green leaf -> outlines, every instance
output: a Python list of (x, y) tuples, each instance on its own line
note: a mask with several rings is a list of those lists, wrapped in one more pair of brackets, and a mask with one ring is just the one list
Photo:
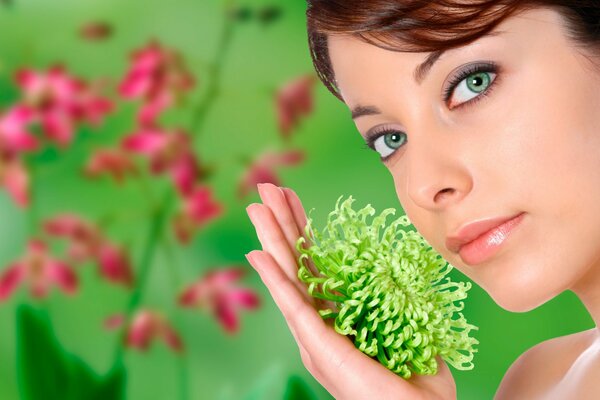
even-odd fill
[(316, 396), (308, 384), (300, 377), (296, 375), (291, 375), (288, 379), (287, 385), (284, 396), (284, 400), (317, 400)]
[(27, 305), (20, 305), (17, 311), (17, 371), (21, 398), (29, 400), (77, 400), (81, 399), (92, 400), (110, 399), (119, 400), (124, 398), (125, 370), (122, 364), (116, 364), (105, 377), (98, 376), (89, 366), (76, 356), (65, 351), (59, 343), (54, 334), (47, 313), (35, 309)]

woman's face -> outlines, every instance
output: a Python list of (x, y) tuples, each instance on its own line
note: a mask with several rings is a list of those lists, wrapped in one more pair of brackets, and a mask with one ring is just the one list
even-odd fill
[[(329, 41), (330, 56), (338, 86), (346, 104), (354, 112), (356, 125), (362, 136), (385, 133), (375, 140), (375, 149), (386, 159), (385, 164), (393, 177), (397, 194), (406, 213), (420, 233), (449, 262), (486, 290), (500, 306), (512, 311), (527, 311), (595, 276), (600, 255), (600, 75), (566, 38), (561, 16), (553, 10), (539, 8), (507, 19), (494, 30), (500, 33), (484, 37), (468, 45), (443, 54), (419, 84), (415, 81), (413, 71), (430, 54), (387, 51), (348, 36), (330, 36)], [(446, 239), (468, 223), (499, 217), (512, 217), (524, 212), (520, 222), (492, 256), (482, 261), (466, 257), (446, 247)], [(444, 101), (444, 91), (464, 70), (471, 73), (462, 76)]]

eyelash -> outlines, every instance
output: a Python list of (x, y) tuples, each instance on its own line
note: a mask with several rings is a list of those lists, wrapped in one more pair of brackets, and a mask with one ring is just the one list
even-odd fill
[[(489, 96), (492, 90), (495, 86), (499, 76), (498, 72), (500, 68), (496, 63), (490, 61), (469, 66), (461, 71), (454, 77), (451, 79), (443, 93), (443, 98), (446, 103), (450, 98), (453, 92), (462, 81), (470, 76), (481, 72), (492, 73), (496, 74), (496, 76), (489, 85), (487, 89), (472, 99), (464, 102), (453, 108), (455, 109), (463, 107), (470, 107), (474, 105), (485, 97)], [(379, 132), (375, 132), (368, 138), (366, 143), (364, 144), (366, 149), (373, 151), (375, 150), (374, 143), (378, 138), (387, 134), (399, 132), (400, 131), (393, 129), (385, 128)], [(389, 159), (396, 154), (397, 150), (386, 157), (382, 157), (381, 159), (384, 163)]]
[(452, 78), (444, 92), (443, 96), (444, 102), (447, 102), (458, 84), (468, 77), (475, 74), (483, 72), (496, 74), (496, 76), (484, 92), (470, 100), (462, 103), (455, 108), (463, 107), (465, 105), (471, 106), (489, 95), (491, 90), (495, 85), (498, 76), (499, 66), (494, 62), (490, 61), (473, 65), (470, 65), (458, 73), (458, 75)]
[[(379, 138), (388, 134), (399, 132), (406, 134), (402, 132), (395, 129), (384, 128), (379, 132), (375, 132), (368, 138), (366, 143), (364, 144), (366, 148), (371, 151), (376, 151), (374, 143)], [(389, 159), (395, 154), (396, 154), (397, 150), (385, 157), (381, 157), (381, 161), (385, 163)]]

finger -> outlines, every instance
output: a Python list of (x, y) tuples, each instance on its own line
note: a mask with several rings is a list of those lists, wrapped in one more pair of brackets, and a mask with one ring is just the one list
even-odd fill
[(305, 341), (306, 331), (318, 330), (324, 326), (324, 322), (304, 295), (283, 271), (271, 254), (265, 251), (254, 250), (246, 255), (247, 260), (259, 274), (261, 279), (268, 289), (273, 299), (283, 315), (295, 339), (300, 347), (310, 355), (310, 352), (306, 345)]
[(400, 398), (421, 399), (420, 393), (409, 383), (398, 377), (374, 359), (360, 352), (347, 337), (339, 334), (325, 325), (322, 319), (301, 294), (296, 287), (283, 272), (273, 257), (266, 251), (254, 250), (246, 255), (249, 262), (256, 269), (286, 321), (301, 351), (319, 376), (319, 381), (332, 392), (353, 394), (353, 399), (368, 398), (368, 393), (373, 391), (372, 383), (377, 382), (390, 389), (390, 393), (401, 394)]
[(257, 203), (253, 203), (247, 207), (247, 211), (250, 218), (255, 227), (258, 237), (263, 249), (267, 252), (276, 260), (278, 267), (282, 269), (288, 279), (303, 295), (312, 305), (316, 303), (308, 293), (305, 285), (297, 278), (298, 267), (296, 259), (290, 249), (287, 240), (283, 234), (271, 210), (268, 206)]
[[(297, 229), (304, 238), (308, 239), (305, 233), (305, 227), (307, 223), (307, 218), (301, 200), (293, 190), (289, 188), (281, 188), (289, 205), (297, 225)], [(329, 308), (337, 311), (337, 305), (332, 301), (317, 299), (317, 303), (321, 309)], [(319, 276), (320, 274), (310, 257), (305, 259), (305, 263), (314, 276)], [(310, 246), (306, 240), (302, 243), (302, 247), (306, 249)], [(329, 321), (328, 325), (332, 325), (332, 320), (327, 320)]]
[(300, 236), (300, 233), (293, 214), (287, 201), (284, 192), (278, 187), (269, 183), (257, 185), (259, 194), (264, 204), (268, 206), (272, 211), (281, 229), (296, 260), (297, 260), (300, 254), (296, 249), (295, 245)]
[[(299, 234), (303, 236), (306, 240), (302, 243), (302, 247), (306, 249), (309, 247), (309, 243), (307, 243), (307, 237), (305, 233), (305, 229), (307, 222), (307, 218), (302, 204), (299, 198), (294, 191), (288, 188), (281, 188), (294, 218)], [(313, 275), (317, 274), (317, 270), (312, 261), (313, 260), (307, 259), (307, 261), (309, 268), (313, 274)]]
[(282, 187), (281, 189), (291, 210), (293, 216), (297, 227), (298, 232), (303, 236), (305, 236), (304, 230), (307, 223), (307, 218), (302, 204), (299, 198), (293, 190), (289, 188)]

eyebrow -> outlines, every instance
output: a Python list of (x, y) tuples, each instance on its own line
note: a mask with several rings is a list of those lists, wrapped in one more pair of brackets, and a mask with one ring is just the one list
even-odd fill
[[(431, 53), (426, 57), (425, 61), (417, 66), (413, 74), (414, 80), (420, 85), (427, 76), (434, 64), (438, 61), (442, 54), (449, 50), (439, 50)], [(356, 119), (363, 116), (374, 115), (380, 114), (381, 112), (377, 107), (371, 106), (365, 106), (359, 105), (352, 109), (352, 119)]]
[[(459, 50), (457, 48), (438, 50), (430, 53), (423, 62), (416, 67), (413, 73), (413, 77), (416, 83), (419, 85), (426, 79), (431, 69), (444, 53)], [(352, 120), (362, 116), (382, 114), (381, 112), (377, 107), (371, 106), (362, 106), (360, 105), (352, 109)], [(489, 32), (479, 39), (490, 36), (496, 36), (507, 32), (498, 30)]]

